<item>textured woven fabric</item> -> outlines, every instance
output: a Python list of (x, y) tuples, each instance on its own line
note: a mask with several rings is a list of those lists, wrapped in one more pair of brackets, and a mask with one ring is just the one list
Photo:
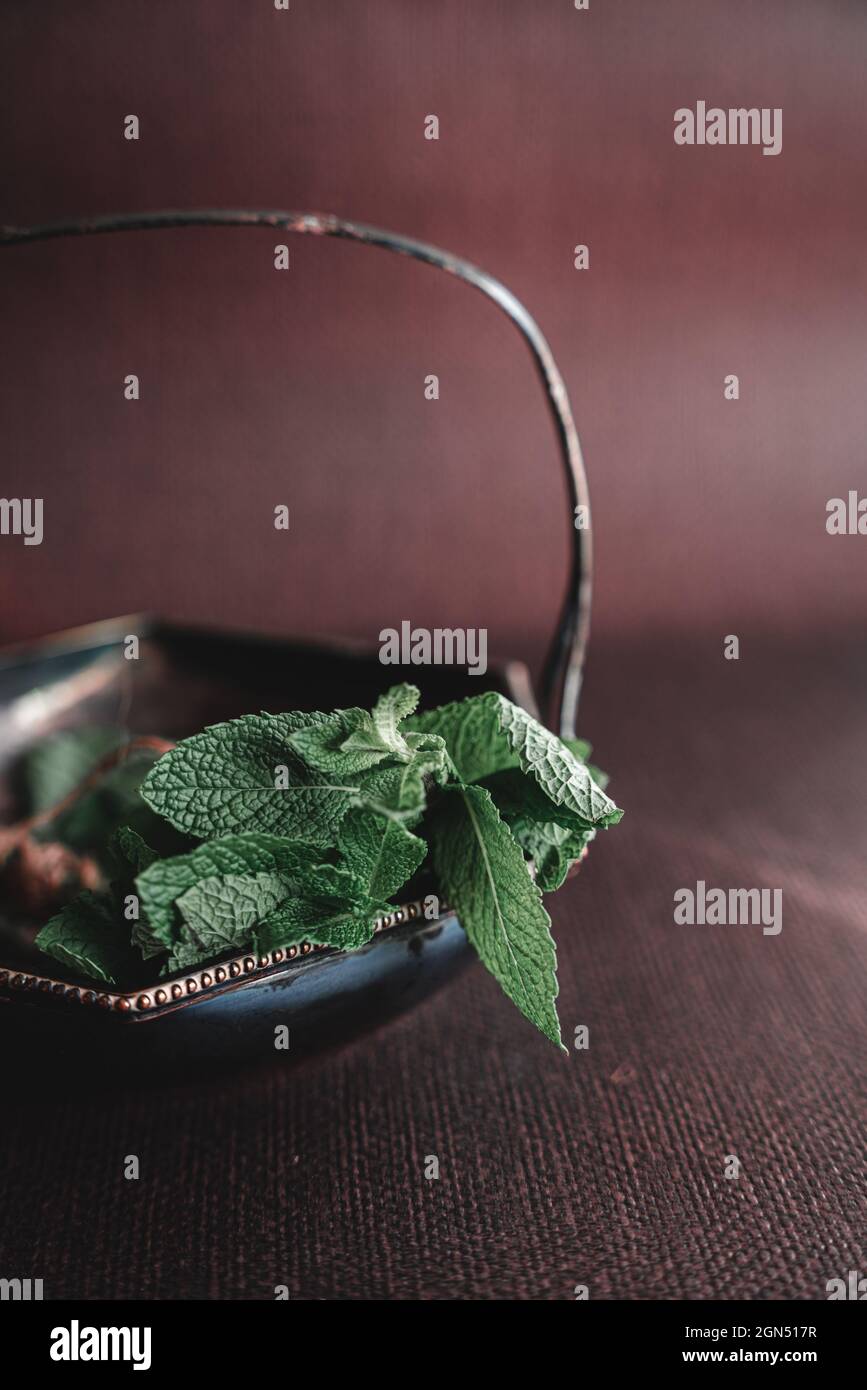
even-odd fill
[[(7, 1104), (3, 1127), (0, 1273), (28, 1271), (44, 1279), (46, 1297), (267, 1298), (283, 1283), (294, 1298), (568, 1299), (582, 1282), (594, 1299), (825, 1298), (826, 1281), (865, 1266), (864, 1004), (867, 945), (864, 881), (865, 766), (863, 645), (776, 644), (744, 640), (740, 662), (723, 661), (721, 639), (688, 649), (594, 647), (583, 724), (627, 814), (618, 830), (600, 836), (582, 873), (551, 904), (559, 950), (564, 1037), (588, 1024), (590, 1049), (563, 1058), (527, 1025), (477, 966), (413, 1013), (291, 1071), (281, 1060), (229, 1080), (72, 1097), (45, 1093)], [(673, 893), (700, 880), (721, 887), (781, 887), (783, 931), (766, 937), (758, 926), (674, 926)], [(140, 1156), (141, 1180), (123, 1180), (123, 1155)], [(424, 1180), (425, 1155), (440, 1159), (440, 1180)], [(723, 1176), (728, 1154), (741, 1160), (738, 1180)]]

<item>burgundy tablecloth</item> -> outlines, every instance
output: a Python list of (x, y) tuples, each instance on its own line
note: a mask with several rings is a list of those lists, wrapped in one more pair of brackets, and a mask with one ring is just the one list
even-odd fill
[[(402, 1020), (292, 1070), (280, 1060), (228, 1080), (7, 1099), (3, 1120), (0, 1270), (43, 1277), (46, 1297), (271, 1298), (282, 1283), (294, 1298), (568, 1299), (585, 1283), (592, 1299), (825, 1298), (827, 1281), (865, 1267), (864, 1015), (867, 914), (865, 903), (865, 648), (854, 641), (787, 643), (743, 637), (740, 662), (726, 662), (717, 636), (701, 644), (596, 645), (588, 679), (584, 724), (628, 814), (618, 829), (600, 837), (582, 874), (553, 901), (565, 1036), (588, 1024), (590, 1049), (562, 1058), (524, 1022), (479, 966)], [(759, 927), (676, 926), (672, 894), (700, 879), (710, 886), (782, 888), (783, 931), (766, 937)], [(139, 1155), (141, 1179), (124, 1180), (123, 1158)], [(439, 1157), (440, 1180), (424, 1179), (425, 1156)], [(730, 1154), (741, 1162), (739, 1179), (723, 1176)]]

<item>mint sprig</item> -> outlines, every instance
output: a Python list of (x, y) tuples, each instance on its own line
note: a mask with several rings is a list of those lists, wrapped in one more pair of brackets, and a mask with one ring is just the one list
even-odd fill
[[(598, 830), (616, 824), (623, 814), (604, 791), (604, 776), (588, 765), (589, 745), (558, 739), (522, 709), (493, 691), (417, 715), (418, 689), (404, 683), (382, 694), (372, 711), (348, 709), (325, 713), (256, 714), (213, 726), (176, 745), (151, 766), (133, 795), (154, 826), (167, 823), (182, 852), (163, 854), (127, 824), (93, 850), (110, 851), (118, 872), (103, 894), (82, 893), (52, 918), (36, 939), (40, 949), (78, 972), (109, 985), (129, 982), (137, 961), (153, 959), (163, 976), (246, 949), (267, 952), (306, 941), (349, 951), (369, 942), (377, 919), (389, 911), (428, 864), (436, 887), (455, 910), (478, 956), (525, 1016), (558, 1045), (556, 952), (541, 894), (559, 887)], [(80, 762), (93, 761), (94, 733), (84, 730)], [(68, 743), (63, 750), (66, 768), (76, 766), (78, 751)], [(43, 758), (39, 783), (51, 779)], [(127, 819), (140, 820), (125, 798)]]
[(550, 931), (550, 919), (542, 903), (541, 891), (530, 876), (522, 851), (497, 811), (489, 792), (477, 785), (455, 785), (434, 818), (431, 832), (434, 868), (480, 959), (525, 1016), (556, 1044), (561, 1045), (559, 1023), (554, 1002), (557, 992), (555, 947)]

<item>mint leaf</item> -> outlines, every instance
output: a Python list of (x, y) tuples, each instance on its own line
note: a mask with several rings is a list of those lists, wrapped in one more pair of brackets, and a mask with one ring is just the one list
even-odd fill
[[(119, 876), (112, 879), (110, 886), (111, 904), (119, 919), (126, 921), (125, 913), (126, 899), (134, 893), (134, 877), (148, 868), (158, 860), (158, 856), (137, 832), (127, 825), (117, 830), (109, 843), (109, 850)], [(139, 916), (130, 923), (130, 942), (138, 949), (145, 960), (165, 952), (166, 946), (155, 934), (143, 910), (139, 898)]]
[(216, 956), (218, 952), (207, 948), (189, 938), (178, 941), (159, 972), (162, 979), (190, 969), (195, 966), (205, 964)]
[(416, 824), (426, 809), (426, 791), (423, 772), (417, 767), (409, 766), (405, 769), (392, 769), (385, 775), (375, 781), (369, 781), (363, 789), (359, 789), (352, 801), (354, 807), (369, 810), (380, 816), (408, 826)]
[(438, 734), (409, 731), (406, 735), (406, 742), (412, 756), (411, 762), (417, 767), (421, 767), (425, 776), (430, 776), (435, 781), (443, 785), (447, 780), (449, 759), (445, 740)]
[(312, 846), (270, 835), (250, 834), (220, 838), (199, 846), (187, 854), (157, 861), (138, 875), (136, 885), (142, 907), (154, 935), (170, 950), (178, 941), (178, 927), (173, 905), (180, 896), (200, 881), (225, 875), (278, 874), (284, 878), (292, 879), (310, 871), (321, 856), (321, 851)]
[(121, 872), (132, 870), (133, 876), (144, 871), (159, 858), (158, 854), (149, 846), (138, 832), (129, 826), (123, 826), (118, 828), (109, 844), (109, 848), (120, 868)]
[(585, 819), (570, 808), (559, 805), (544, 792), (537, 781), (518, 769), (507, 769), (486, 778), (479, 784), (489, 791), (502, 817), (509, 822), (520, 816), (539, 822), (553, 821), (567, 828), (578, 830), (587, 828)]
[(408, 721), (407, 728), (419, 733), (440, 735), (460, 777), (465, 783), (473, 783), (502, 769), (518, 766), (518, 759), (501, 735), (498, 706), (501, 697), (494, 692), (487, 692), (480, 696), (475, 696), (415, 715)]
[(592, 747), (586, 740), (566, 738), (562, 741), (578, 760), (586, 764), (589, 772), (594, 781), (601, 790), (605, 790), (610, 779), (608, 774), (590, 762)]
[(263, 954), (305, 941), (342, 950), (356, 950), (373, 937), (376, 919), (389, 911), (388, 905), (373, 902), (349, 903), (326, 899), (289, 899), (275, 911), (255, 932), (255, 949)]
[(179, 897), (177, 903), (189, 937), (209, 954), (215, 955), (232, 948), (242, 948), (250, 943), (253, 926), (265, 920), (274, 909), (287, 898), (291, 889), (280, 875), (261, 873), (249, 876), (227, 875), (202, 880)]
[(395, 768), (382, 767), (365, 776), (353, 804), (372, 807), (382, 814), (411, 825), (420, 818), (426, 808), (429, 789), (446, 783), (448, 775), (448, 756), (444, 739), (434, 734), (409, 733), (406, 740), (411, 754), (410, 761)]
[(592, 746), (586, 741), (582, 739), (566, 737), (560, 740), (578, 760), (585, 763), (588, 762), (592, 752)]
[(385, 760), (410, 762), (412, 751), (399, 729), (400, 722), (416, 708), (420, 696), (417, 688), (406, 683), (392, 688), (378, 699), (372, 713), (356, 708), (337, 711), (318, 725), (298, 731), (290, 739), (292, 746), (309, 767), (341, 775), (351, 775), (368, 769)]
[(390, 751), (381, 741), (369, 713), (361, 709), (340, 710), (319, 724), (299, 731), (291, 736), (290, 745), (309, 768), (343, 776), (351, 776), (371, 768), (390, 756)]
[(431, 846), (437, 878), (480, 958), (521, 1011), (550, 1039), (562, 1047), (555, 1002), (557, 992), (555, 947), (550, 932), (550, 921), (537, 886), (533, 883), (521, 850), (498, 813), (489, 793), (481, 787), (467, 786), (449, 789), (432, 817)]
[(564, 882), (572, 865), (580, 858), (585, 847), (595, 836), (596, 830), (574, 830), (554, 822), (540, 822), (523, 816), (507, 822), (514, 837), (528, 859), (533, 863), (535, 880), (540, 890), (544, 893), (556, 891)]
[(86, 891), (69, 903), (44, 926), (35, 940), (39, 949), (67, 967), (90, 978), (111, 985), (116, 985), (131, 977), (140, 960), (129, 944), (127, 925), (105, 897)]
[(253, 875), (226, 875), (203, 879), (179, 897), (176, 904), (182, 918), (179, 937), (162, 972), (166, 975), (203, 963), (230, 950), (258, 949), (254, 929), (264, 924), (278, 906), (290, 912), (299, 908), (299, 901), (289, 895), (294, 891), (292, 882), (276, 874), (262, 873)]
[(365, 885), (350, 866), (319, 863), (293, 877), (293, 888), (299, 895), (314, 896), (318, 895), (346, 900), (361, 900), (365, 895)]
[(499, 721), (523, 770), (533, 776), (553, 803), (580, 816), (588, 826), (610, 826), (619, 822), (623, 813), (595, 783), (586, 765), (578, 760), (563, 742), (524, 711), (502, 697), (497, 697)]
[[(180, 830), (202, 839), (253, 831), (276, 834), (325, 846), (334, 844), (339, 823), (352, 801), (354, 786), (331, 782), (328, 775), (307, 769), (289, 742), (299, 730), (323, 723), (328, 717), (317, 713), (276, 715), (252, 715), (214, 726), (182, 742), (158, 760), (140, 790), (147, 803)], [(287, 768), (286, 787), (277, 785), (277, 768)]]
[(400, 723), (414, 713), (420, 698), (420, 693), (417, 687), (408, 683), (403, 683), (393, 687), (377, 699), (372, 714), (372, 722), (382, 742), (395, 756), (404, 759), (408, 757), (407, 743), (399, 728)]
[[(254, 835), (217, 840), (173, 861), (161, 861), (140, 877), (143, 899), (162, 932), (168, 920), (172, 951), (163, 974), (202, 963), (226, 951), (253, 947), (255, 926), (265, 923), (279, 907), (287, 917), (310, 925), (325, 915), (323, 905), (327, 903), (330, 919), (347, 912), (347, 905), (367, 904), (365, 887), (350, 868), (316, 861), (319, 851), (307, 844)], [(241, 872), (213, 873), (216, 865), (224, 869), (235, 865)], [(368, 920), (382, 912), (382, 904), (375, 903), (376, 912), (368, 914)], [(244, 872), (257, 865), (264, 867), (262, 872)], [(303, 934), (296, 939), (317, 939)], [(348, 940), (349, 934), (343, 925), (343, 936)], [(182, 882), (191, 884), (179, 892)], [(356, 925), (352, 936), (360, 935)], [(337, 922), (330, 929), (335, 935)]]
[(165, 953), (166, 949), (165, 945), (154, 933), (146, 916), (141, 912), (139, 917), (131, 922), (130, 941), (140, 952), (143, 959), (147, 960)]
[(419, 868), (427, 852), (426, 843), (396, 821), (358, 807), (348, 814), (341, 826), (339, 844), (344, 861), (356, 878), (363, 883), (367, 897), (383, 900), (391, 899)]
[(595, 783), (588, 769), (562, 741), (527, 713), (496, 692), (487, 693), (418, 716), (411, 722), (419, 731), (439, 733), (445, 739), (449, 753), (461, 778), (466, 782), (477, 782), (497, 772), (516, 767), (534, 778), (553, 804), (573, 813), (586, 827), (614, 825), (622, 818), (622, 812)]
[(527, 857), (533, 864), (535, 881), (542, 892), (554, 891), (561, 886), (574, 862), (580, 857), (585, 847), (595, 836), (595, 830), (588, 828), (574, 812), (552, 802), (536, 781), (515, 768), (492, 775), (481, 783), (490, 793), (498, 810)]

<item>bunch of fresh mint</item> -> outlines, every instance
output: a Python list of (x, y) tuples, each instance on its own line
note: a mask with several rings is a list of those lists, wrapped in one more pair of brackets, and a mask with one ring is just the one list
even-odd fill
[(129, 978), (137, 962), (153, 957), (165, 976), (246, 948), (262, 954), (303, 941), (354, 951), (371, 939), (374, 924), (430, 857), (434, 883), (456, 912), (478, 955), (521, 1011), (549, 1038), (559, 1044), (555, 949), (541, 892), (557, 889), (598, 828), (616, 824), (623, 814), (603, 791), (605, 778), (587, 765), (588, 745), (561, 740), (505, 698), (493, 691), (417, 715), (418, 690), (404, 683), (383, 694), (371, 712), (355, 708), (326, 713), (258, 714), (215, 725), (178, 744), (151, 764), (136, 794), (137, 814), (112, 837), (113, 875), (104, 893), (83, 892), (48, 922), (36, 940), (41, 950), (88, 976), (112, 985)]

